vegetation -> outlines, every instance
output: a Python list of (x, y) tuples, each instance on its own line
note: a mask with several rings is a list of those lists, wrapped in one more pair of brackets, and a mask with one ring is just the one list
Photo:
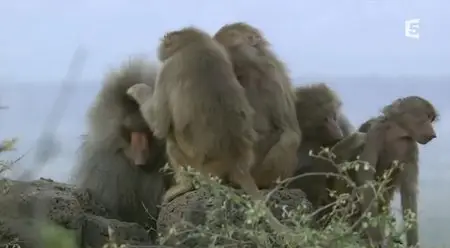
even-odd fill
[[(284, 234), (273, 234), (264, 219), (264, 213), (259, 204), (251, 202), (248, 197), (231, 188), (221, 184), (218, 178), (207, 178), (191, 170), (184, 172), (192, 177), (197, 188), (203, 187), (214, 196), (209, 198), (208, 204), (210, 211), (207, 211), (204, 224), (195, 226), (189, 223), (183, 223), (183, 230), (174, 228), (165, 236), (159, 237), (160, 245), (164, 245), (169, 239), (182, 237), (185, 244), (192, 242), (205, 247), (312, 247), (339, 247), (358, 248), (364, 246), (359, 233), (352, 230), (345, 220), (355, 209), (357, 199), (348, 194), (337, 195), (337, 192), (330, 192), (330, 195), (336, 197), (336, 201), (328, 206), (333, 209), (329, 217), (332, 222), (324, 229), (320, 230), (312, 227), (310, 223), (317, 211), (310, 211), (307, 205), (301, 205), (294, 209), (289, 209), (285, 206), (270, 206), (281, 209), (281, 219), (283, 223), (291, 227), (292, 231), (298, 236), (302, 243), (291, 244)], [(51, 223), (43, 223), (41, 234), (47, 247), (65, 247), (69, 248), (76, 247), (74, 237), (72, 233)], [(366, 215), (360, 220), (363, 226), (374, 225), (382, 221), (387, 223), (386, 233), (391, 235), (392, 239), (399, 239), (412, 224), (410, 220), (405, 221), (405, 228), (396, 231), (395, 219), (389, 214), (384, 214), (377, 218)], [(343, 169), (341, 174), (332, 176), (337, 176), (349, 181), (347, 170), (352, 169), (369, 169), (358, 161), (339, 166)], [(2, 142), (0, 152), (6, 152), (13, 149), (17, 139), (11, 139)], [(110, 241), (102, 248), (119, 247), (129, 247), (124, 244), (120, 245), (116, 244), (114, 236), (114, 230), (110, 229)], [(371, 186), (380, 196), (388, 180), (382, 182), (372, 183)], [(10, 168), (12, 162), (0, 160), (0, 173), (4, 172)], [(405, 247), (399, 243), (393, 243), (390, 247)], [(356, 193), (358, 187), (351, 185)], [(390, 170), (384, 178), (389, 178)], [(324, 159), (330, 159), (328, 155)]]
[[(183, 227), (178, 230), (174, 228), (164, 237), (160, 237), (160, 244), (164, 244), (171, 238), (182, 239), (184, 244), (188, 243), (197, 244), (202, 247), (303, 247), (307, 248), (324, 247), (342, 247), (355, 248), (364, 247), (364, 243), (361, 238), (361, 233), (356, 232), (346, 221), (351, 214), (355, 212), (358, 198), (351, 197), (355, 194), (344, 194), (338, 195), (336, 191), (329, 194), (337, 198), (335, 202), (326, 207), (332, 208), (332, 213), (327, 217), (331, 220), (329, 225), (324, 229), (313, 228), (311, 222), (317, 211), (309, 211), (306, 206), (299, 206), (294, 209), (288, 209), (284, 206), (271, 206), (280, 208), (282, 213), (281, 219), (283, 223), (291, 227), (293, 234), (298, 236), (302, 243), (290, 243), (285, 234), (273, 234), (264, 220), (265, 216), (258, 204), (249, 201), (248, 197), (229, 187), (220, 184), (220, 180), (204, 178), (197, 173), (188, 170), (187, 173), (193, 177), (197, 187), (202, 187), (213, 195), (208, 202), (209, 210), (204, 224), (196, 226), (189, 223), (183, 223)], [(375, 225), (382, 222), (386, 223), (386, 234), (390, 235), (392, 240), (398, 241), (412, 223), (411, 218), (405, 219), (405, 228), (396, 231), (395, 219), (387, 212), (376, 218), (366, 214), (357, 222), (364, 226)], [(361, 160), (341, 165), (342, 173), (338, 175), (332, 175), (351, 182), (347, 172), (349, 169), (369, 169), (367, 165), (363, 168)], [(379, 182), (373, 182), (362, 187), (371, 186), (380, 197), (389, 179)], [(393, 242), (389, 247), (405, 247), (399, 242)], [(352, 187), (354, 193), (360, 188), (353, 185), (348, 185)], [(325, 157), (321, 154), (322, 159), (330, 159), (330, 153)], [(389, 178), (389, 174), (393, 171), (388, 171), (385, 178)]]

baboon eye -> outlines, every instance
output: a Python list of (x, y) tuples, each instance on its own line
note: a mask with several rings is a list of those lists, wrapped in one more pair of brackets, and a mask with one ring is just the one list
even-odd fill
[(434, 122), (436, 119), (436, 115), (428, 115), (428, 119), (432, 122)]

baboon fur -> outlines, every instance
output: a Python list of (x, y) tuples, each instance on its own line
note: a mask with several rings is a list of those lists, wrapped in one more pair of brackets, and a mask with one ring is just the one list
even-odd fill
[(380, 119), (380, 117), (373, 117), (375, 118), (371, 118), (363, 123), (362, 123), (358, 129), (359, 132), (367, 133), (370, 128), (374, 123)]
[[(74, 183), (81, 188), (89, 189), (96, 198), (112, 213), (113, 217), (124, 221), (135, 222), (150, 228), (152, 237), (155, 238), (156, 221), (162, 196), (170, 182), (170, 177), (160, 172), (166, 161), (164, 142), (154, 137), (139, 112), (139, 108), (136, 102), (126, 94), (127, 89), (134, 84), (143, 83), (153, 87), (159, 65), (136, 57), (124, 63), (120, 69), (111, 71), (107, 76), (101, 88), (87, 114), (87, 132), (79, 151), (79, 158), (74, 173)], [(144, 165), (137, 167), (125, 153), (130, 146), (130, 131), (142, 131), (147, 133), (150, 153)]]
[(297, 122), (295, 110), (295, 93), (286, 66), (272, 51), (269, 43), (260, 30), (246, 23), (239, 22), (225, 25), (216, 32), (214, 38), (226, 48), (233, 64), (235, 74), (241, 84), (245, 89), (246, 95), (255, 111), (254, 127), (259, 137), (255, 147), (255, 165), (252, 170), (252, 174), (259, 188), (270, 188), (274, 186), (277, 179), (285, 179), (292, 176), (297, 164), (297, 150), (301, 142), (301, 132)]
[[(175, 174), (177, 185), (169, 189), (164, 198), (166, 202), (181, 194), (193, 189), (192, 182), (180, 171), (183, 166), (189, 165), (206, 175), (211, 174), (239, 186), (256, 201), (264, 201), (265, 198), (258, 188), (250, 173), (254, 160), (253, 144), (258, 136), (253, 128), (254, 111), (246, 97), (245, 90), (239, 83), (234, 74), (232, 64), (224, 48), (205, 32), (195, 27), (189, 27), (166, 33), (159, 47), (159, 58), (163, 64), (158, 76), (153, 95), (147, 86), (142, 84), (133, 86), (128, 90), (128, 94), (134, 97), (141, 105), (140, 109), (156, 136), (167, 140), (167, 153)], [(268, 209), (267, 218), (272, 228), (278, 232), (284, 232), (287, 228), (280, 223)]]
[[(320, 173), (337, 172), (337, 168), (326, 162), (311, 155), (311, 152), (317, 155), (322, 149), (326, 147), (330, 148), (339, 141), (350, 134), (354, 129), (341, 110), (342, 103), (338, 95), (326, 83), (315, 83), (301, 86), (296, 88), (296, 112), (300, 128), (303, 134), (303, 140), (298, 150), (299, 160), (295, 176), (310, 173)], [(329, 202), (327, 189), (332, 185), (332, 178), (328, 178), (323, 175), (304, 175), (306, 176), (291, 181), (288, 186), (290, 188), (299, 188), (303, 190), (314, 207), (318, 208)], [(322, 215), (318, 214), (317, 216), (319, 220)]]
[[(417, 199), (418, 177), (419, 170), (418, 165), (419, 148), (418, 143), (424, 145), (437, 137), (433, 125), (439, 115), (435, 107), (427, 100), (418, 96), (408, 96), (397, 100), (383, 108), (381, 115), (364, 123), (360, 129), (367, 132), (364, 143), (358, 154), (360, 161), (367, 163), (374, 169), (364, 170), (354, 170), (348, 171), (358, 187), (371, 180), (383, 180), (383, 174), (387, 171), (393, 169), (393, 173), (388, 176), (389, 181), (380, 199), (376, 200), (374, 192), (370, 187), (363, 187), (360, 192), (362, 196), (361, 205), (361, 212), (367, 210), (376, 216), (391, 204), (395, 190), (399, 190), (401, 197), (401, 202), (404, 219), (406, 210), (412, 211), (415, 215), (416, 224), (406, 232), (406, 242), (408, 247), (418, 247)], [(376, 227), (368, 227), (367, 234), (371, 245), (378, 245), (384, 241), (384, 225)], [(400, 169), (392, 166), (396, 164), (400, 165)], [(340, 149), (338, 143), (335, 149)], [(358, 159), (353, 157), (350, 161)], [(373, 200), (376, 204), (370, 204)]]

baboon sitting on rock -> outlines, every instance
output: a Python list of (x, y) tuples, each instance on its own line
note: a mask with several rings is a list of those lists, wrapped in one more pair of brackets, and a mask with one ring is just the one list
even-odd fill
[(124, 64), (119, 70), (112, 71), (106, 78), (102, 87), (88, 113), (88, 129), (79, 152), (79, 157), (74, 174), (75, 184), (81, 188), (87, 189), (112, 213), (113, 217), (123, 221), (136, 222), (150, 228), (152, 237), (156, 239), (156, 221), (162, 197), (171, 180), (168, 175), (163, 174), (160, 170), (166, 163), (165, 148), (165, 142), (154, 137), (140, 113), (138, 104), (131, 97), (126, 94), (128, 88), (137, 83), (144, 83), (153, 89), (159, 65), (139, 59), (132, 59)]

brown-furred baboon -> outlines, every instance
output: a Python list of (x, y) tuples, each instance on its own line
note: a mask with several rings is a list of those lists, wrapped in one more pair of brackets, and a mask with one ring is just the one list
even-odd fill
[(358, 129), (358, 131), (363, 133), (367, 133), (370, 128), (380, 117), (375, 117), (371, 118), (363, 123), (362, 123)]
[(309, 160), (311, 157), (309, 153), (311, 149), (315, 153), (320, 152), (320, 148), (331, 147), (339, 141), (350, 134), (354, 129), (341, 110), (342, 103), (338, 95), (325, 83), (317, 83), (301, 86), (296, 88), (296, 111), (298, 122), (303, 134), (303, 138), (302, 143), (299, 148), (299, 167), (310, 165)]
[[(419, 152), (418, 143), (424, 145), (437, 137), (433, 125), (438, 117), (438, 113), (434, 106), (427, 100), (418, 96), (409, 96), (395, 100), (392, 104), (385, 106), (380, 116), (369, 120), (371, 128), (362, 128), (367, 132), (364, 145), (359, 155), (359, 161), (370, 164), (374, 169), (353, 171), (353, 179), (358, 187), (372, 180), (383, 180), (383, 175), (387, 171), (393, 169), (381, 199), (377, 201), (375, 193), (370, 187), (362, 187), (361, 212), (368, 210), (374, 217), (391, 203), (395, 190), (399, 190), (401, 197), (401, 204), (404, 218), (407, 210), (413, 212), (416, 223), (406, 234), (406, 242), (408, 247), (413, 246), (418, 248), (417, 201), (418, 173), (418, 156)], [(384, 239), (384, 225), (373, 228), (368, 227), (367, 234), (372, 244), (380, 244)], [(392, 167), (396, 164), (400, 165), (401, 168)], [(373, 200), (377, 204), (370, 204)]]
[[(326, 162), (311, 155), (310, 153), (317, 154), (325, 147), (329, 148), (342, 139), (350, 134), (353, 128), (341, 110), (342, 103), (338, 95), (325, 83), (315, 83), (301, 86), (296, 88), (296, 111), (298, 122), (303, 134), (302, 142), (298, 150), (299, 161), (295, 176), (307, 173), (324, 173), (337, 172), (337, 168)], [(334, 178), (328, 178), (324, 175), (305, 175), (304, 177), (298, 178), (289, 183), (288, 188), (301, 188), (305, 193), (310, 201), (316, 209), (329, 202), (327, 189)], [(324, 211), (314, 217), (322, 218), (322, 214), (327, 213)]]
[[(232, 64), (224, 48), (205, 32), (195, 27), (187, 27), (182, 29), (166, 33), (159, 47), (158, 56), (163, 65), (158, 75), (153, 95), (147, 85), (141, 84), (130, 87), (127, 93), (139, 102), (141, 112), (155, 135), (159, 138), (166, 139), (167, 144), (166, 148), (170, 163), (174, 170), (177, 185), (169, 189), (165, 196), (165, 201), (169, 201), (177, 196), (193, 189), (192, 182), (181, 171), (182, 167), (188, 165), (205, 175), (211, 174), (230, 182), (238, 185), (256, 201), (265, 201), (264, 196), (259, 190), (250, 172), (254, 159), (253, 144), (257, 138), (256, 133), (253, 128), (253, 118), (254, 112), (245, 95), (245, 91), (235, 77)], [(278, 232), (286, 230), (284, 226), (268, 210), (267, 215), (270, 225)]]
[[(170, 177), (159, 171), (167, 161), (165, 154), (165, 142), (154, 137), (140, 113), (138, 104), (126, 93), (129, 87), (138, 83), (144, 83), (153, 87), (159, 65), (139, 58), (127, 61), (120, 69), (112, 71), (106, 78), (93, 104), (90, 108), (87, 115), (87, 133), (80, 148), (78, 161), (75, 169), (74, 180), (76, 185), (82, 188), (87, 189), (112, 213), (113, 217), (125, 221), (136, 222), (153, 229), (156, 228), (156, 221), (162, 196), (170, 181)], [(152, 238), (156, 238), (154, 229), (151, 233)]]
[(231, 59), (237, 79), (244, 88), (248, 99), (255, 112), (254, 128), (259, 138), (255, 145), (255, 165), (252, 170), (252, 174), (259, 188), (270, 188), (276, 185), (276, 179), (285, 179), (292, 176), (296, 168), (298, 158), (297, 150), (301, 142), (302, 136), (297, 120), (295, 110), (295, 93), (286, 67), (280, 59), (273, 53), (269, 43), (261, 32), (256, 28), (242, 22), (222, 26), (213, 38), (225, 47)]

